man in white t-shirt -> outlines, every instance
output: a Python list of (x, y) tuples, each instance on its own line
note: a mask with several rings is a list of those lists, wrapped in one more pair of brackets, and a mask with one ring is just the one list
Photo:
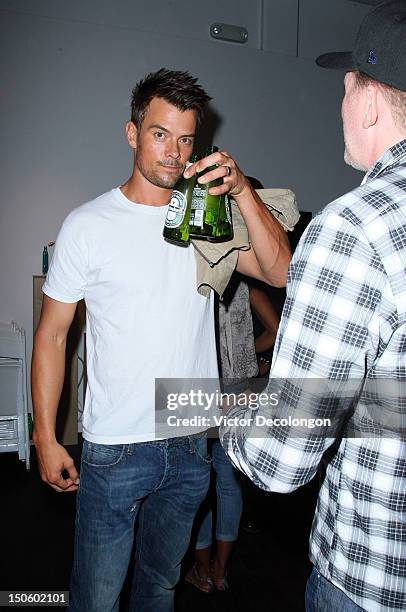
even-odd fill
[[(109, 612), (116, 609), (132, 553), (135, 522), (138, 518), (135, 571), (131, 607), (139, 612), (167, 612), (173, 609), (173, 597), (181, 562), (188, 545), (193, 518), (208, 489), (210, 461), (207, 455), (205, 434), (156, 440), (154, 425), (154, 378), (214, 378), (218, 377), (213, 316), (213, 299), (199, 294), (196, 288), (196, 263), (193, 248), (180, 248), (163, 240), (162, 230), (173, 186), (184, 170), (193, 148), (195, 132), (209, 98), (189, 73), (161, 69), (148, 75), (132, 90), (131, 119), (126, 126), (127, 140), (134, 153), (134, 172), (126, 183), (73, 210), (62, 225), (44, 288), (43, 309), (34, 344), (32, 381), (35, 422), (34, 440), (42, 479), (58, 492), (78, 491), (74, 565), (72, 574), (70, 610), (77, 612)], [(239, 253), (237, 270), (277, 285), (284, 285), (290, 253), (284, 230), (263, 205), (228, 152), (216, 152), (190, 167), (188, 174), (219, 164), (199, 179), (202, 183), (221, 176), (223, 184), (212, 189), (211, 193), (228, 193), (237, 203), (249, 231), (252, 249)], [(55, 418), (64, 376), (66, 336), (79, 300), (85, 298), (87, 317), (87, 363), (88, 383), (83, 422), (83, 446), (80, 483), (73, 460), (55, 438)]]

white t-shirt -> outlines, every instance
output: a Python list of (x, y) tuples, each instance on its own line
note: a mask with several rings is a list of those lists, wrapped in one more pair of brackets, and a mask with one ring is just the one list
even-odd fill
[(57, 239), (48, 275), (43, 288), (44, 293), (55, 300), (70, 303), (85, 299), (87, 316), (87, 369), (88, 383), (83, 420), (83, 435), (89, 441), (107, 444), (140, 442), (155, 439), (155, 378), (218, 378), (214, 328), (213, 301), (200, 295), (196, 288), (196, 267), (194, 250), (165, 242), (162, 235), (167, 206), (156, 207), (131, 202), (117, 188), (73, 210), (65, 220)]

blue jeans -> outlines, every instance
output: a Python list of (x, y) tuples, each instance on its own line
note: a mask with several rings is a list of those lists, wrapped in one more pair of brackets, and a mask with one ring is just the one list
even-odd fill
[[(215, 439), (212, 445), (212, 464), (216, 473), (217, 512), (216, 527), (216, 539), (224, 541), (236, 541), (238, 536), (238, 532), (242, 509), (242, 500), (241, 487), (237, 477), (237, 473), (227, 456), (219, 440)], [(202, 549), (210, 546), (212, 539), (212, 512), (210, 509), (204, 517), (198, 533), (196, 549)]]
[(320, 574), (314, 567), (307, 583), (305, 596), (306, 612), (363, 612), (363, 609), (353, 602), (346, 594)]
[(174, 608), (174, 588), (179, 578), (181, 561), (188, 547), (194, 517), (208, 490), (210, 474), (210, 459), (207, 454), (207, 441), (205, 436), (199, 438), (187, 437), (133, 444), (105, 445), (84, 442), (77, 505), (74, 564), (72, 572), (69, 611), (74, 612), (116, 612), (119, 607), (119, 597), (128, 568), (133, 548), (135, 520), (139, 518), (135, 549), (135, 564), (130, 609), (139, 612), (171, 612)]

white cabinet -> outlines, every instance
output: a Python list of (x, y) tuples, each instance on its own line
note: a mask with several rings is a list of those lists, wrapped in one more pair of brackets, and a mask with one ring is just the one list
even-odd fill
[(19, 459), (25, 462), (27, 470), (29, 469), (30, 461), (30, 450), (28, 426), (27, 397), (27, 373), (25, 330), (13, 322), (10, 324), (0, 323), (0, 452), (18, 452)]

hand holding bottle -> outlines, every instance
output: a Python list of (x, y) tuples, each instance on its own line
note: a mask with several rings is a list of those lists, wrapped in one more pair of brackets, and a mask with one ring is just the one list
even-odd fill
[[(246, 179), (233, 160), (227, 154), (219, 152), (217, 147), (213, 145), (207, 148), (205, 156), (199, 161), (197, 154), (193, 155), (187, 168), (174, 187), (165, 222), (163, 234), (166, 240), (179, 245), (188, 246), (190, 237), (204, 239), (215, 242), (231, 240), (233, 236), (231, 209), (228, 197), (231, 188), (236, 186), (235, 178)], [(232, 162), (233, 166), (229, 165), (220, 165), (219, 161), (225, 160)]]
[[(184, 173), (184, 178), (189, 178), (195, 174), (199, 174), (197, 182), (202, 185), (219, 179), (223, 179), (223, 183), (210, 187), (209, 192), (212, 195), (220, 195), (227, 194), (231, 197), (236, 198), (243, 194), (246, 190), (250, 190), (250, 186), (248, 181), (232, 157), (226, 151), (217, 151), (203, 158), (189, 166)], [(208, 172), (203, 172), (208, 168)]]

